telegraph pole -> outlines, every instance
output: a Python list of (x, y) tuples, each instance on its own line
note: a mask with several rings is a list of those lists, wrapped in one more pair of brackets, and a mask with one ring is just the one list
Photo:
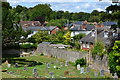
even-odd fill
[(95, 25), (95, 45), (97, 42), (97, 22)]

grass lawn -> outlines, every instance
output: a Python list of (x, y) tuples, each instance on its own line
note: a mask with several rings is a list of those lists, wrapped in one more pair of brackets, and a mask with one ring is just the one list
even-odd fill
[[(8, 69), (7, 64), (3, 63), (2, 66), (3, 71), (5, 69), (7, 69), (7, 72), (13, 71), (12, 72), (14, 73), (12, 74), (7, 74), (9, 73), (3, 72), (2, 73), (2, 77), (5, 78), (16, 78), (14, 77), (19, 78), (32, 78), (33, 76), (33, 69), (36, 68), (38, 72), (39, 76), (48, 78), (52, 78), (51, 77), (49, 74), (49, 72), (54, 72), (54, 78), (66, 78), (64, 77), (71, 78), (88, 78), (86, 77), (93, 78), (103, 78), (106, 76), (94, 76), (94, 71), (92, 68), (91, 71), (88, 73), (80, 74), (80, 71), (77, 70), (76, 67), (71, 64), (68, 66), (63, 66), (59, 69), (56, 69), (52, 67), (55, 66), (60, 67), (60, 62), (65, 63), (65, 61), (60, 59), (58, 59), (59, 63), (56, 62), (57, 59), (56, 58), (52, 58), (45, 56), (40, 56), (38, 53), (37, 55), (26, 57), (15, 57), (10, 59), (10, 61), (11, 67), (9, 68)], [(37, 64), (37, 65), (30, 67), (29, 66), (27, 71), (25, 71), (23, 67), (23, 66), (28, 64), (30, 62), (36, 62)], [(50, 68), (46, 69), (46, 62), (51, 63), (51, 61), (54, 61), (54, 64), (50, 64)], [(16, 68), (15, 66), (14, 68), (14, 63), (16, 63), (16, 61), (19, 65), (20, 66)], [(67, 71), (70, 73), (66, 75), (64, 75), (64, 73), (65, 71)]]

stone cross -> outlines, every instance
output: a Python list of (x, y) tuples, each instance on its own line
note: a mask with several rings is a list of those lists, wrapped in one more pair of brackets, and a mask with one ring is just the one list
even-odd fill
[(80, 70), (80, 64), (77, 65), (77, 70)]

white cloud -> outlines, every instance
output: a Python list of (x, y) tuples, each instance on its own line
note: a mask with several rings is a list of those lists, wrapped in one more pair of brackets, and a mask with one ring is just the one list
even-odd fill
[(105, 11), (105, 9), (98, 8), (95, 10), (101, 11)]
[(80, 6), (77, 6), (74, 8), (79, 9), (80, 9)]

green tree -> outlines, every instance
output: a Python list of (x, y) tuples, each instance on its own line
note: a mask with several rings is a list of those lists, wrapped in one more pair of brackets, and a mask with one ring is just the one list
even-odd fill
[(66, 44), (70, 44), (71, 42), (71, 32), (69, 30), (64, 36), (65, 40), (64, 43)]
[(116, 72), (120, 78), (120, 63), (119, 65), (120, 61), (120, 41), (115, 41), (114, 45), (112, 49), (113, 49), (109, 54), (109, 64), (110, 70), (113, 74), (114, 73)]

